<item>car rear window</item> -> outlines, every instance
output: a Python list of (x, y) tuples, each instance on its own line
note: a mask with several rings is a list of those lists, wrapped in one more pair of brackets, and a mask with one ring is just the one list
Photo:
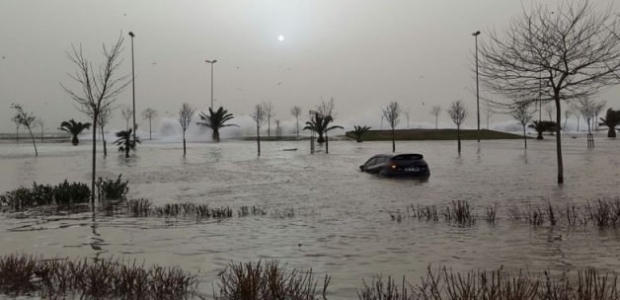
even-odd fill
[(419, 154), (401, 154), (403, 155), (398, 155), (393, 157), (392, 159), (395, 160), (399, 161), (400, 160), (416, 160), (423, 159), (423, 155)]

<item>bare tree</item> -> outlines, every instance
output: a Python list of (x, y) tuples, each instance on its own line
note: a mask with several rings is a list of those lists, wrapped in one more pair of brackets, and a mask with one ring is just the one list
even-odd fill
[(554, 110), (555, 108), (553, 103), (548, 103), (548, 104), (543, 107), (545, 108), (543, 108), (548, 117), (549, 121), (553, 121), (553, 116)]
[(291, 110), (291, 115), (293, 115), (295, 117), (296, 121), (296, 132), (298, 139), (299, 137), (300, 128), (299, 125), (299, 116), (300, 116), (302, 112), (302, 108), (298, 106), (294, 106)]
[(404, 114), (406, 118), (407, 124), (407, 129), (411, 128), (410, 127), (410, 113), (409, 109), (408, 109), (404, 111)]
[(25, 126), (28, 130), (30, 134), (33, 144), (35, 151), (35, 156), (38, 156), (38, 153), (34, 136), (32, 132), (32, 128), (35, 124), (37, 120), (33, 113), (25, 112), (20, 104), (11, 104), (11, 107), (16, 110), (16, 114), (14, 119), (18, 120), (19, 124)]
[(566, 109), (564, 113), (564, 123), (562, 128), (565, 132), (568, 119), (572, 116), (572, 110), (570, 109)]
[(601, 101), (597, 103), (596, 103), (594, 107), (594, 114), (595, 116), (593, 121), (593, 128), (595, 125), (596, 129), (594, 130), (598, 131), (599, 129), (599, 124), (597, 120), (599, 120), (599, 115), (603, 112), (604, 108), (606, 105), (606, 101)]
[(79, 109), (86, 114), (92, 114), (93, 119), (92, 139), (93, 137), (92, 160), (91, 185), (91, 199), (92, 209), (94, 210), (96, 175), (96, 127), (99, 122), (99, 118), (102, 111), (110, 107), (116, 98), (130, 82), (127, 80), (127, 76), (117, 76), (122, 60), (121, 58), (123, 39), (121, 34), (115, 44), (110, 48), (103, 46), (104, 60), (103, 64), (98, 68), (93, 68), (91, 61), (86, 58), (83, 53), (81, 48), (72, 47), (72, 51), (67, 53), (68, 59), (78, 68), (74, 74), (69, 74), (69, 77), (79, 86), (76, 92), (64, 86), (61, 86), (77, 104)]
[[(540, 100), (555, 103), (556, 123), (561, 124), (562, 102), (591, 96), (596, 94), (601, 88), (619, 83), (613, 72), (620, 71), (620, 23), (612, 8), (597, 12), (589, 1), (570, 2), (566, 1), (556, 8), (550, 8), (544, 4), (540, 4), (529, 11), (524, 11), (522, 16), (513, 20), (510, 28), (501, 35), (490, 33), (488, 43), (483, 43), (481, 50), (480, 75), (483, 83), (488, 89), (514, 100), (512, 106), (522, 105), (517, 102), (531, 102)], [(556, 141), (558, 173), (557, 182), (561, 185), (564, 181), (560, 126), (556, 126)], [(540, 88), (541, 82), (548, 82), (545, 90)]]
[(486, 108), (486, 129), (489, 130), (489, 125), (491, 116), (492, 116), (497, 112), (488, 104), (490, 103), (487, 103)]
[(44, 140), (44, 123), (42, 119), (43, 118), (37, 118), (36, 122), (35, 120), (35, 125), (40, 127), (41, 131), (41, 142), (45, 141)]
[(125, 119), (126, 123), (126, 130), (130, 129), (129, 128), (129, 121), (132, 119), (133, 115), (133, 110), (128, 106), (124, 106), (121, 111), (122, 117)]
[(272, 101), (268, 102), (263, 102), (262, 105), (263, 109), (265, 113), (265, 117), (267, 122), (267, 127), (268, 125), (267, 131), (268, 137), (271, 137), (271, 118), (274, 117), (273, 106), (271, 102)]
[(149, 140), (152, 140), (152, 119), (157, 118), (158, 114), (159, 113), (155, 110), (151, 108), (146, 108), (142, 113), (143, 120), (144, 119), (148, 119), (149, 123)]
[(261, 152), (260, 143), (260, 127), (264, 122), (267, 114), (262, 104), (256, 104), (253, 111), (251, 115), (252, 118), (256, 124), (257, 136), (257, 151), (259, 157)]
[(187, 103), (183, 103), (181, 108), (179, 112), (179, 122), (182, 128), (183, 144), (183, 156), (187, 155), (186, 154), (186, 136), (185, 138), (186, 131), (189, 127), (191, 123), (191, 120), (196, 110), (196, 109)]
[(529, 122), (533, 119), (533, 114), (530, 110), (530, 105), (528, 104), (524, 104), (520, 106), (517, 106), (511, 113), (512, 117), (518, 121), (522, 126), (523, 132), (524, 146), (526, 150), (527, 148), (527, 144), (526, 127)]
[(398, 102), (395, 101), (390, 103), (387, 107), (383, 109), (383, 115), (388, 123), (391, 129), (392, 145), (392, 151), (395, 152), (395, 128), (398, 124), (400, 120), (399, 120), (402, 110)]
[(591, 122), (594, 115), (595, 104), (594, 101), (588, 98), (582, 98), (578, 100), (577, 106), (581, 115), (586, 122), (588, 127), (588, 134), (591, 134)]
[(14, 124), (15, 124), (16, 128), (16, 142), (19, 143), (19, 133), (20, 121), (18, 116), (16, 115), (11, 119)]
[(458, 100), (453, 102), (448, 110), (448, 114), (449, 114), (453, 122), (457, 125), (457, 129), (458, 153), (461, 154), (461, 147), (460, 128), (467, 116), (467, 110), (462, 101)]
[(437, 131), (438, 127), (438, 117), (442, 110), (441, 106), (437, 105), (436, 105), (432, 107), (431, 112), (435, 117), (436, 128), (435, 128)]
[(103, 156), (107, 158), (107, 142), (105, 138), (105, 132), (104, 127), (108, 124), (112, 114), (112, 110), (113, 108), (109, 106), (108, 106), (101, 110), (100, 115), (98, 119), (98, 124), (100, 128), (100, 132), (103, 146)]
[(281, 120), (280, 119), (276, 119), (275, 121), (276, 125), (276, 138), (278, 139), (282, 138), (281, 137), (282, 130), (280, 125), (281, 124)]

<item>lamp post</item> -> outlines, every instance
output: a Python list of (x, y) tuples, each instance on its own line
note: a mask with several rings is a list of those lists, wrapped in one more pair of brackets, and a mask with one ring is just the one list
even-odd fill
[(132, 66), (132, 91), (133, 113), (133, 136), (135, 142), (136, 140), (136, 122), (135, 117), (136, 113), (135, 96), (135, 77), (134, 56), (134, 40), (135, 34), (131, 31), (128, 33), (131, 38), (131, 44)]
[(207, 63), (211, 64), (211, 103), (210, 107), (212, 111), (213, 109), (213, 94), (214, 96), (213, 89), (213, 65), (218, 61), (216, 60), (206, 60)]
[(476, 87), (477, 109), (477, 141), (479, 144), (480, 140), (480, 121), (479, 100), (479, 82), (478, 61), (478, 36), (482, 32), (478, 31), (477, 31), (472, 34), (475, 38), (475, 47), (476, 55), (475, 53), (476, 67)]

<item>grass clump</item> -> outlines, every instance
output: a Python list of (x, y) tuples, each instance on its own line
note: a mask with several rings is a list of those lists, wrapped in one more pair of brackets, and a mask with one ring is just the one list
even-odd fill
[(215, 300), (251, 300), (274, 299), (307, 300), (326, 299), (327, 289), (331, 279), (330, 275), (325, 275), (321, 287), (317, 290), (320, 283), (312, 269), (305, 271), (294, 269), (288, 271), (285, 266), (281, 265), (276, 261), (271, 261), (264, 263), (260, 261), (255, 263), (250, 262), (246, 263), (236, 263), (232, 262), (220, 273), (217, 285), (220, 294), (214, 295)]
[(116, 260), (108, 259), (92, 261), (88, 260), (50, 259), (20, 254), (12, 254), (0, 257), (0, 293), (14, 297), (22, 295), (36, 295), (44, 298), (59, 299), (69, 298), (90, 299), (188, 299), (195, 294), (197, 283), (196, 277), (187, 273), (176, 267), (169, 267), (153, 266), (148, 268), (135, 263), (129, 264), (124, 264)]

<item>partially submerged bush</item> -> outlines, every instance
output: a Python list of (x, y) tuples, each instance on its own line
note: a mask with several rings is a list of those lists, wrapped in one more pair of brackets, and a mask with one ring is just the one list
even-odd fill
[(29, 208), (55, 204), (62, 208), (69, 207), (78, 204), (88, 203), (90, 198), (90, 190), (87, 184), (78, 182), (70, 183), (66, 180), (57, 186), (45, 185), (39, 185), (35, 182), (31, 189), (23, 187), (7, 192), (3, 195), (0, 195), (0, 209), (3, 211), (22, 211)]
[(61, 299), (67, 298), (92, 299), (187, 299), (194, 295), (197, 285), (196, 276), (185, 272), (177, 267), (163, 267), (159, 266), (145, 267), (134, 262), (130, 264), (125, 264), (117, 260), (107, 259), (92, 261), (85, 259), (80, 260), (56, 259), (46, 259), (28, 255), (12, 254), (0, 257), (0, 293), (14, 297), (21, 295), (36, 295), (44, 298)]
[(97, 182), (97, 188), (99, 192), (99, 200), (123, 200), (129, 190), (128, 184), (128, 180), (123, 181), (121, 178), (123, 174), (120, 174), (116, 180), (110, 179), (108, 178), (104, 179), (100, 177)]
[(264, 263), (260, 261), (256, 263), (249, 262), (247, 263), (238, 263), (231, 262), (224, 271), (220, 273), (217, 286), (219, 290), (219, 294), (213, 296), (217, 300), (251, 300), (274, 299), (307, 300), (322, 299), (326, 299), (327, 288), (331, 279), (330, 275), (325, 275), (321, 288), (317, 292), (317, 287), (319, 282), (312, 270), (302, 271), (295, 269), (288, 271), (285, 266), (280, 265), (277, 261), (272, 261)]

